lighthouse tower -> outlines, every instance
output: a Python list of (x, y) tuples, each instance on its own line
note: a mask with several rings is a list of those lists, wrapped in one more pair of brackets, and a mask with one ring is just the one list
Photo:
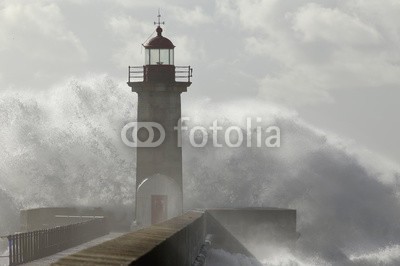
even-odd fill
[[(186, 92), (191, 83), (192, 70), (190, 66), (174, 66), (174, 44), (167, 38), (162, 35), (163, 31), (161, 27), (164, 23), (160, 21), (159, 13), (155, 37), (151, 38), (145, 45), (145, 65), (129, 67), (129, 77), (128, 84), (138, 95), (137, 116), (138, 128), (141, 123), (151, 126), (151, 122), (160, 125), (165, 134), (165, 138), (159, 145), (152, 147), (147, 146), (137, 147), (136, 197), (136, 222), (138, 226), (146, 226), (157, 223), (181, 214), (183, 206), (182, 173), (182, 150), (179, 144), (177, 127), (181, 117), (181, 93)], [(147, 127), (138, 130), (137, 134), (139, 141), (145, 141), (151, 137), (156, 143), (163, 135), (159, 128)]]

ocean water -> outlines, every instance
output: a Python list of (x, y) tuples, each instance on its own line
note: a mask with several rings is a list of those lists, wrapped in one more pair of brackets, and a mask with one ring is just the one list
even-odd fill
[[(236, 148), (207, 146), (196, 149), (189, 144), (189, 130), (183, 132), (183, 151), (185, 208), (268, 206), (298, 209), (298, 230), (301, 234), (294, 251), (280, 249), (262, 259), (265, 265), (399, 265), (400, 253), (400, 211), (398, 184), (399, 166), (353, 142), (317, 129), (304, 121), (294, 112), (281, 107), (254, 101), (215, 104), (205, 99), (183, 104), (183, 115), (190, 118), (186, 125), (189, 129), (199, 125), (209, 127), (216, 118), (223, 127), (236, 126), (246, 129), (246, 118), (253, 118), (253, 127), (278, 126), (281, 130), (281, 144), (279, 148), (241, 146)], [(136, 97), (125, 84), (120, 84), (106, 76), (94, 76), (83, 80), (72, 79), (45, 92), (5, 92), (0, 95), (0, 144), (0, 234), (4, 235), (17, 230), (19, 209), (46, 206), (84, 205), (89, 206), (134, 206), (135, 170), (135, 150), (124, 145), (120, 138), (120, 131), (125, 124), (136, 119)], [(223, 133), (219, 137), (219, 143), (223, 143)], [(261, 122), (254, 122), (260, 116)]]

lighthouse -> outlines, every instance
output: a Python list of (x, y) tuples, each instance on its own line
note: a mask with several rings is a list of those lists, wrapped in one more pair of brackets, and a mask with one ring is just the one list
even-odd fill
[[(144, 45), (145, 51), (144, 66), (130, 66), (128, 84), (138, 96), (137, 113), (137, 120), (138, 124), (137, 137), (140, 141), (147, 141), (150, 137), (158, 145), (137, 146), (135, 213), (135, 221), (138, 226), (146, 226), (158, 223), (181, 214), (183, 209), (182, 164), (182, 150), (177, 129), (181, 116), (181, 95), (191, 84), (192, 68), (188, 66), (175, 66), (174, 59), (175, 47), (171, 40), (163, 36), (161, 17), (158, 13), (158, 22), (154, 22), (156, 26), (156, 36), (152, 38)], [(150, 126), (139, 128), (141, 124)], [(160, 125), (155, 128), (150, 125)]]

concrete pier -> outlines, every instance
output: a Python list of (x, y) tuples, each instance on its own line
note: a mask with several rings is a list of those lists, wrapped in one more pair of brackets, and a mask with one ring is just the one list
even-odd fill
[(255, 231), (262, 241), (268, 241), (273, 231), (274, 241), (287, 245), (295, 242), (297, 238), (296, 225), (296, 211), (283, 209), (225, 209), (190, 211), (182, 215), (161, 223), (127, 234), (115, 239), (58, 260), (54, 265), (155, 265), (178, 266), (191, 265), (195, 262), (206, 242), (206, 236), (212, 235), (212, 241), (211, 245), (213, 249), (219, 249), (231, 254), (241, 254), (256, 262), (256, 257), (245, 243), (251, 243), (251, 238), (255, 237)]

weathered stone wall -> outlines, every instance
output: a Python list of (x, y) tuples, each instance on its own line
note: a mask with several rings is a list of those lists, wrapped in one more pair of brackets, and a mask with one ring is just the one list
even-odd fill
[(294, 244), (298, 237), (298, 233), (296, 231), (296, 210), (273, 208), (241, 208), (239, 209), (222, 209), (208, 210), (209, 215), (213, 217), (237, 239), (255, 256), (258, 258), (263, 258), (268, 253), (275, 252), (276, 248), (280, 246), (287, 248), (293, 248)]

